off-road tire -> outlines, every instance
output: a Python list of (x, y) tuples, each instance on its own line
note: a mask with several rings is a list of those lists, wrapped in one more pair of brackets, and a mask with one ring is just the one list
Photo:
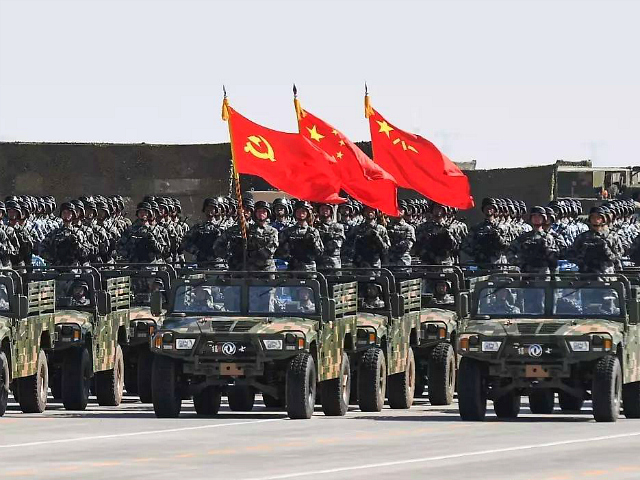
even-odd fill
[(116, 345), (114, 357), (114, 368), (108, 370), (97, 372), (95, 376), (96, 388), (96, 397), (100, 406), (118, 406), (122, 401), (124, 386), (124, 362), (123, 353), (120, 345)]
[(290, 361), (287, 369), (286, 378), (286, 406), (288, 416), (292, 419), (309, 419), (312, 415), (314, 411), (317, 382), (317, 377), (315, 363), (313, 357), (307, 353), (300, 353)]
[(83, 347), (70, 349), (65, 356), (63, 363), (61, 375), (62, 379), (61, 392), (63, 406), (68, 410), (85, 410), (88, 404), (89, 398), (89, 386), (93, 372), (93, 369), (90, 355), (87, 349)]
[(17, 379), (18, 396), (21, 409), (24, 413), (42, 413), (46, 408), (47, 403), (48, 387), (49, 382), (48, 377), (48, 366), (45, 352), (41, 349), (38, 354), (36, 369), (36, 374), (30, 376)]
[(360, 409), (365, 412), (379, 412), (383, 408), (386, 395), (387, 371), (384, 353), (379, 347), (373, 347), (366, 350), (361, 358), (357, 376), (358, 386), (358, 396)]
[(580, 397), (577, 397), (570, 394), (561, 390), (558, 393), (558, 401), (561, 411), (565, 413), (575, 413), (580, 412), (584, 403), (584, 395)]
[(397, 373), (388, 377), (387, 386), (387, 395), (389, 402), (389, 406), (394, 409), (406, 409), (410, 408), (414, 400), (415, 382), (415, 360), (413, 350), (409, 347), (408, 352), (407, 366), (404, 372)]
[(432, 351), (429, 359), (428, 370), (428, 393), (431, 405), (449, 405), (453, 403), (456, 381), (456, 362), (454, 349), (451, 344), (443, 342), (437, 345)]
[(221, 403), (221, 396), (222, 396), (220, 388), (213, 386), (209, 386), (193, 396), (194, 406), (197, 415), (204, 416), (210, 416), (217, 415), (219, 411)]
[(227, 396), (229, 407), (232, 411), (248, 412), (253, 410), (256, 392), (252, 386), (244, 385), (238, 385), (227, 388)]
[(512, 391), (493, 401), (494, 407), (494, 411), (497, 417), (501, 419), (512, 419), (517, 418), (521, 407), (521, 397), (518, 391)]
[(8, 360), (4, 352), (0, 352), (0, 417), (4, 415), (6, 411), (7, 407), (10, 388), (10, 374)]
[(137, 373), (136, 380), (138, 393), (141, 403), (152, 403), (152, 378), (153, 364), (155, 355), (151, 352), (147, 350), (143, 350), (138, 354)]
[(458, 398), (459, 412), (462, 420), (469, 421), (485, 421), (487, 406), (487, 390), (483, 365), (475, 360), (464, 357), (461, 359), (458, 380)]
[(610, 355), (598, 359), (593, 372), (592, 397), (593, 414), (596, 421), (601, 422), (615, 422), (618, 418), (620, 410), (622, 385), (623, 381), (620, 363), (617, 357)]
[(553, 390), (549, 389), (533, 390), (529, 395), (529, 405), (531, 413), (536, 414), (549, 414), (553, 413), (555, 400), (555, 394)]
[(182, 397), (178, 383), (178, 367), (177, 362), (170, 357), (158, 354), (154, 360), (152, 372), (152, 399), (155, 415), (159, 418), (177, 418), (180, 413), (182, 401)]
[(346, 352), (342, 352), (342, 357), (339, 376), (334, 379), (326, 380), (320, 383), (322, 395), (322, 409), (325, 415), (330, 416), (343, 416), (347, 413), (349, 405), (351, 388), (351, 374), (349, 358)]
[(635, 419), (640, 418), (640, 382), (634, 382), (632, 383), (624, 384), (622, 388), (622, 397), (624, 414), (626, 418), (633, 418)]

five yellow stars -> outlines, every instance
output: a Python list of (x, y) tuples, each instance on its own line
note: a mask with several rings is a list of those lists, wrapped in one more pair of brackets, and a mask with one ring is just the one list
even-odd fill
[(394, 130), (386, 121), (379, 121), (375, 120), (379, 125), (380, 128), (379, 133), (385, 133), (389, 139), (390, 135), (390, 132)]
[(317, 128), (315, 125), (311, 128), (307, 127), (307, 129), (309, 132), (311, 139), (313, 139), (319, 142), (324, 136), (320, 134), (317, 130)]

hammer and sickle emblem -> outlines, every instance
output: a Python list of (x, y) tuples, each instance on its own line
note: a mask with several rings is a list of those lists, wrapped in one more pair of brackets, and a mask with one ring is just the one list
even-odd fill
[[(273, 149), (267, 140), (263, 136), (257, 135), (259, 136), (249, 136), (248, 141), (244, 147), (244, 151), (251, 154), (260, 159), (266, 160), (270, 160), (272, 162), (276, 162)], [(260, 151), (263, 149), (262, 144), (266, 147), (266, 151)], [(260, 150), (256, 149), (257, 146)]]

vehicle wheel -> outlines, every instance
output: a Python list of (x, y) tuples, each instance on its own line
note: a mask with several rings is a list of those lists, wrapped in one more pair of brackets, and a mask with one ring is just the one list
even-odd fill
[(622, 390), (622, 395), (624, 414), (626, 418), (640, 418), (640, 382), (634, 382), (623, 385)]
[(270, 395), (263, 393), (262, 395), (264, 404), (266, 408), (283, 408), (285, 405), (285, 400), (283, 395), (279, 398), (274, 397)]
[(554, 408), (555, 396), (554, 391), (549, 389), (545, 389), (543, 390), (535, 390), (530, 393), (529, 398), (529, 402), (531, 413), (536, 414), (549, 414), (553, 413)]
[(351, 377), (349, 357), (346, 352), (343, 352), (339, 376), (337, 378), (323, 381), (320, 385), (322, 393), (322, 409), (325, 415), (330, 416), (344, 416), (348, 410), (351, 387)]
[(122, 401), (124, 386), (124, 362), (122, 350), (120, 345), (116, 345), (114, 364), (114, 368), (106, 371), (97, 372), (95, 376), (96, 388), (96, 397), (100, 406), (118, 406)]
[(315, 364), (313, 357), (307, 353), (301, 353), (292, 359), (288, 365), (286, 377), (286, 404), (288, 416), (293, 419), (309, 419), (312, 415), (314, 411), (316, 391), (316, 380), (317, 378)]
[(520, 411), (521, 403), (521, 395), (515, 390), (493, 401), (494, 405), (494, 410), (498, 418), (517, 418)]
[(138, 356), (137, 373), (137, 389), (141, 403), (152, 403), (152, 373), (154, 358), (154, 353), (143, 349)]
[(584, 403), (584, 395), (580, 397), (576, 397), (565, 392), (561, 390), (558, 393), (558, 402), (562, 412), (578, 412), (581, 410)]
[(219, 387), (209, 386), (204, 388), (201, 392), (193, 396), (194, 406), (197, 414), (206, 416), (217, 415), (219, 411), (221, 403), (221, 391)]
[(233, 411), (237, 411), (248, 412), (253, 410), (255, 399), (255, 390), (252, 386), (244, 385), (236, 385), (238, 386), (229, 387), (227, 393), (229, 408)]
[(45, 352), (40, 349), (37, 360), (37, 370), (36, 374), (30, 376), (17, 379), (18, 395), (20, 406), (24, 413), (41, 413), (45, 410), (47, 403), (48, 386), (49, 382), (48, 377), (48, 366)]
[(68, 351), (64, 359), (61, 376), (62, 378), (62, 402), (66, 410), (85, 410), (87, 406), (89, 398), (89, 386), (93, 370), (91, 359), (88, 351), (85, 347), (77, 349), (72, 349)]
[(485, 419), (487, 406), (487, 387), (482, 364), (472, 359), (462, 357), (460, 365), (458, 383), (458, 396), (459, 412), (462, 420), (469, 421), (482, 421)]
[(51, 374), (50, 372), (50, 384), (51, 394), (54, 400), (58, 400), (62, 398), (62, 373), (59, 368), (55, 373)]
[(617, 357), (609, 355), (598, 360), (595, 366), (592, 387), (592, 398), (593, 412), (595, 420), (599, 422), (615, 422), (619, 416), (622, 385), (622, 375), (620, 363)]
[(431, 405), (449, 405), (453, 402), (456, 380), (456, 365), (454, 349), (450, 343), (439, 343), (433, 350), (429, 359), (428, 374), (428, 394)]
[(6, 356), (4, 352), (0, 352), (0, 417), (4, 415), (7, 409), (10, 386), (10, 375), (8, 361)]
[[(128, 395), (138, 395), (139, 392), (138, 387), (138, 360), (139, 359), (135, 358), (136, 353), (129, 353), (125, 358), (124, 383), (124, 387)], [(135, 363), (132, 361), (135, 360)]]
[(181, 408), (182, 396), (178, 386), (178, 365), (172, 358), (162, 355), (157, 355), (153, 362), (152, 375), (152, 400), (155, 414), (159, 418), (175, 418), (179, 416)]
[(383, 409), (386, 393), (387, 370), (384, 353), (379, 347), (374, 347), (366, 350), (362, 356), (357, 377), (358, 381), (359, 403), (360, 409), (365, 412), (379, 412)]
[(405, 371), (392, 375), (388, 376), (387, 393), (390, 407), (396, 409), (407, 409), (411, 407), (414, 398), (415, 384), (415, 362), (413, 350), (409, 347), (407, 366)]

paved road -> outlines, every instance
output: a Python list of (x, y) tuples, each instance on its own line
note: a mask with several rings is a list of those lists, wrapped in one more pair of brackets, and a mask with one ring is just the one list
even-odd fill
[(640, 479), (640, 421), (621, 419), (617, 424), (595, 424), (588, 410), (579, 415), (531, 415), (525, 405), (522, 416), (513, 422), (497, 421), (492, 414), (485, 423), (462, 422), (457, 415), (457, 407), (433, 407), (421, 399), (408, 411), (393, 411), (387, 408), (378, 414), (363, 413), (354, 408), (343, 418), (324, 417), (320, 411), (310, 420), (289, 420), (280, 412), (267, 410), (260, 402), (252, 413), (234, 414), (224, 405), (218, 418), (197, 417), (190, 402), (179, 419), (156, 420), (151, 406), (128, 400), (118, 408), (102, 408), (92, 403), (86, 412), (66, 412), (60, 404), (52, 403), (44, 415), (23, 415), (14, 404), (0, 422), (0, 478), (129, 479), (286, 479), (291, 478), (326, 479), (417, 478), (435, 480), (465, 479), (544, 480), (603, 479)]

